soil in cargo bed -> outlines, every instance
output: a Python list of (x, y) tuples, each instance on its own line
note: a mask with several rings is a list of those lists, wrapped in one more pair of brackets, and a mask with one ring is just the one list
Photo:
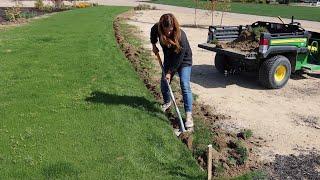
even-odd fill
[(263, 27), (257, 27), (253, 28), (250, 26), (249, 25), (246, 29), (241, 32), (238, 38), (231, 42), (226, 42), (228, 43), (222, 42), (217, 42), (217, 46), (219, 46), (222, 48), (229, 48), (236, 49), (241, 51), (245, 51), (245, 52), (257, 50), (259, 48), (259, 44), (260, 36), (262, 32), (267, 32), (267, 29)]

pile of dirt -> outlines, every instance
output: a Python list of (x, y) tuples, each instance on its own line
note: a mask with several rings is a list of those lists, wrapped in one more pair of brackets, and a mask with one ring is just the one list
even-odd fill
[(262, 27), (258, 27), (252, 28), (251, 26), (247, 26), (240, 34), (239, 37), (231, 42), (223, 43), (225, 42), (219, 42), (218, 41), (217, 46), (220, 46), (222, 48), (229, 48), (236, 49), (242, 51), (248, 52), (257, 50), (259, 48), (259, 44), (260, 36), (262, 32), (268, 32), (266, 28)]
[[(237, 135), (224, 132), (215, 122), (230, 119), (230, 117), (224, 115), (211, 113), (213, 110), (208, 106), (195, 101), (193, 114), (195, 119), (201, 120), (204, 125), (209, 128), (214, 135), (214, 139), (210, 140), (214, 145), (215, 148), (217, 149), (214, 154), (214, 165), (212, 171), (215, 176), (236, 176), (244, 173), (250, 170), (254, 170), (261, 167), (260, 163), (256, 160), (258, 159), (253, 152), (255, 145), (253, 142), (260, 141), (253, 138), (249, 141), (240, 137), (237, 137)], [(126, 34), (121, 34), (121, 21), (128, 20), (132, 15), (130, 11), (121, 15), (116, 18), (113, 25), (117, 42), (127, 58), (132, 64), (138, 74), (145, 84), (145, 85), (159, 102), (161, 102), (161, 98), (160, 89), (156, 86), (160, 84), (160, 80), (158, 76), (160, 68), (160, 66), (156, 72), (155, 68), (148, 68), (143, 65), (144, 61), (142, 58), (147, 58), (152, 59), (150, 51), (145, 49), (142, 47), (137, 47), (129, 43)], [(207, 152), (197, 153), (198, 149), (197, 150), (193, 143), (193, 135), (190, 133), (183, 133), (179, 137), (193, 153), (199, 164), (203, 169), (207, 169)], [(173, 128), (179, 128), (179, 120), (173, 111), (168, 111), (166, 114)], [(176, 100), (179, 106), (183, 106), (183, 99), (181, 94), (174, 92), (175, 94)], [(174, 91), (176, 87), (180, 87), (174, 80), (172, 86)], [(202, 147), (207, 147), (208, 144), (203, 144)], [(136, 36), (133, 32), (131, 36)], [(157, 66), (156, 59), (154, 64)]]
[[(258, 161), (258, 157), (255, 153), (254, 150), (256, 147), (255, 143), (262, 144), (262, 141), (253, 139), (255, 138), (250, 138), (250, 141), (242, 139), (237, 137), (233, 134), (227, 133), (219, 129), (215, 129), (215, 136), (213, 140), (215, 148), (213, 151), (213, 163), (212, 172), (215, 177), (233, 177), (238, 176), (250, 171), (254, 171), (259, 170), (266, 169), (266, 165), (263, 164)], [(206, 170), (207, 164), (207, 153), (205, 153), (200, 156), (196, 157), (199, 164)]]

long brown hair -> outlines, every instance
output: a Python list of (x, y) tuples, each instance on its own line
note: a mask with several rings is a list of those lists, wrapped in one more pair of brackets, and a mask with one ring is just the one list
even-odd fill
[[(181, 33), (180, 26), (177, 20), (173, 14), (169, 13), (170, 14), (166, 14), (162, 15), (159, 21), (158, 25), (158, 29), (160, 37), (160, 41), (165, 45), (168, 46), (166, 47), (172, 46), (175, 48), (175, 52), (178, 53), (181, 51), (181, 46), (179, 42), (181, 38)], [(173, 34), (171, 38), (168, 38), (165, 34), (164, 29), (167, 28), (173, 28)]]

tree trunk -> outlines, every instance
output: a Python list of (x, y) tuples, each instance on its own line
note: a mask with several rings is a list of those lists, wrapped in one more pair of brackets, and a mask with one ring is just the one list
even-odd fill
[(197, 26), (197, 7), (195, 7), (195, 14), (194, 21), (194, 25)]
[(214, 15), (215, 5), (213, 1), (211, 3), (211, 9), (212, 23), (212, 27), (214, 24)]
[(224, 11), (222, 11), (221, 19), (220, 24), (221, 27), (222, 25), (223, 18), (224, 14)]

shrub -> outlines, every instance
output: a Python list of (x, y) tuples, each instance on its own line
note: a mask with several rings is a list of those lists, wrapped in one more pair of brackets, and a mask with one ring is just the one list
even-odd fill
[(239, 137), (245, 140), (250, 138), (251, 136), (252, 138), (253, 132), (249, 129), (245, 129), (241, 131), (238, 135), (238, 137)]
[(144, 4), (139, 4), (138, 6), (134, 7), (134, 10), (154, 10), (157, 8), (155, 7), (151, 7), (150, 5)]
[(55, 9), (61, 9), (61, 8), (63, 4), (63, 0), (50, 0), (53, 2)]
[(85, 8), (90, 7), (93, 5), (91, 3), (82, 2), (74, 4), (74, 7), (79, 8)]
[(243, 165), (246, 161), (248, 158), (248, 152), (247, 148), (243, 145), (242, 146), (241, 142), (238, 142), (237, 145), (236, 152), (241, 156), (237, 159), (237, 163), (240, 165)]
[(43, 7), (43, 11), (50, 13), (53, 12), (53, 7), (49, 5), (46, 5)]
[(5, 11), (4, 15), (4, 19), (8, 21), (15, 21), (19, 18), (21, 17), (21, 10), (19, 6), (15, 6), (13, 7), (7, 8)]
[(44, 8), (44, 5), (43, 0), (36, 0), (35, 4), (35, 8), (41, 10), (45, 9)]
[(62, 4), (60, 8), (60, 10), (68, 10), (72, 9), (72, 6), (69, 6), (68, 4), (68, 6), (64, 4)]
[(230, 152), (232, 152), (231, 155), (236, 161), (238, 165), (242, 165), (245, 164), (245, 163), (248, 158), (249, 154), (247, 149), (244, 144), (240, 141), (234, 141), (230, 140), (228, 144), (228, 147), (232, 149)]
[(36, 13), (32, 11), (33, 12), (22, 12), (20, 17), (23, 18), (27, 19), (32, 18), (38, 15)]

